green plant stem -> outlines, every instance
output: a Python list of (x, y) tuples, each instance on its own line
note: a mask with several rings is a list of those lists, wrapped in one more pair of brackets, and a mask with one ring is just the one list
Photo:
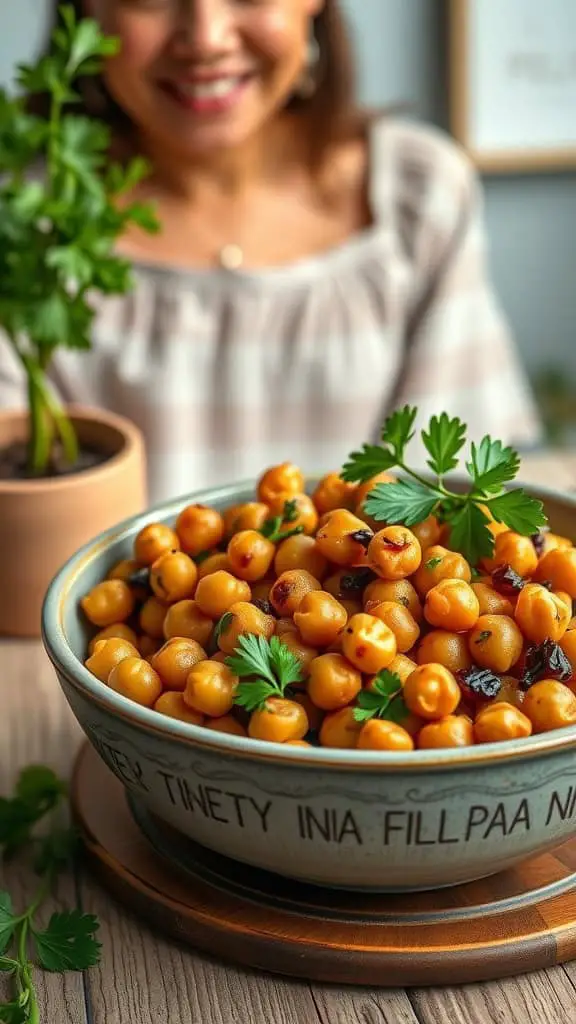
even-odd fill
[(463, 496), (447, 490), (439, 480), (436, 484), (432, 484), (419, 474), (412, 470), (402, 462), (398, 461), (398, 467), (428, 490), (438, 493), (439, 498), (450, 499), (461, 499)]
[(15, 980), (21, 997), (26, 992), (26, 1005), (28, 1009), (28, 1024), (40, 1024), (39, 1006), (36, 998), (32, 975), (32, 966), (28, 958), (28, 939), (34, 917), (50, 890), (53, 879), (53, 872), (48, 872), (39, 887), (29, 907), (20, 919), (18, 932), (17, 953), (17, 960), (15, 960)]
[(53, 435), (50, 418), (45, 404), (43, 392), (39, 385), (35, 366), (28, 358), (24, 356), (24, 365), (27, 376), (28, 399), (30, 418), (29, 453), (29, 465), (32, 471), (36, 475), (40, 474), (46, 467), (49, 460)]

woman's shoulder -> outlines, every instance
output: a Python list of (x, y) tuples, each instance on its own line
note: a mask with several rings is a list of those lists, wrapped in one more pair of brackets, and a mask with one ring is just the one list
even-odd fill
[(372, 176), (376, 184), (385, 181), (388, 193), (396, 188), (403, 193), (410, 190), (417, 196), (429, 196), (431, 187), (455, 198), (468, 192), (475, 179), (475, 171), (472, 163), (465, 151), (448, 133), (433, 125), (385, 115), (373, 119), (370, 132)]

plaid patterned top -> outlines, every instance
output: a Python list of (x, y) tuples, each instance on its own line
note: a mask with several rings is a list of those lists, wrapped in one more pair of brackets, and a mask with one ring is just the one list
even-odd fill
[[(489, 282), (481, 197), (475, 174), (461, 151), (439, 131), (407, 122), (384, 119), (375, 123), (371, 131), (370, 186), (373, 224), (337, 248), (291, 265), (261, 270), (188, 270), (136, 261), (136, 288), (127, 297), (103, 299), (98, 309), (91, 352), (58, 351), (54, 359), (51, 376), (63, 399), (120, 411), (141, 426), (147, 442), (152, 502), (206, 486), (253, 477), (268, 465), (290, 459), (310, 473), (337, 469), (354, 446), (375, 438), (385, 413), (405, 402), (418, 405), (422, 422), (443, 409), (463, 418), (473, 440), (487, 433), (521, 447), (536, 442), (541, 428), (530, 391)], [(0, 408), (22, 404), (23, 382), (13, 355), (0, 338)], [(414, 460), (421, 463), (423, 455), (414, 441)]]

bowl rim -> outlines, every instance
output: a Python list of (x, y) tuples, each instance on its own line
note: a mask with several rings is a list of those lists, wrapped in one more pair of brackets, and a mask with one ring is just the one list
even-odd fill
[[(323, 767), (343, 771), (364, 770), (405, 772), (436, 768), (465, 769), (479, 765), (488, 765), (560, 751), (576, 746), (576, 725), (525, 738), (459, 748), (402, 752), (345, 750), (319, 747), (300, 748), (217, 732), (162, 715), (150, 708), (141, 706), (112, 690), (90, 673), (73, 651), (67, 639), (64, 621), (70, 590), (79, 575), (90, 565), (98, 561), (112, 544), (123, 540), (146, 525), (159, 519), (175, 518), (185, 505), (232, 501), (241, 494), (255, 491), (255, 480), (248, 480), (181, 495), (150, 507), (143, 512), (129, 517), (93, 538), (68, 559), (52, 579), (43, 602), (41, 617), (41, 638), (47, 654), (57, 673), (86, 699), (140, 731), (177, 743), (238, 758), (313, 768)], [(576, 495), (546, 487), (524, 484), (535, 497), (563, 502), (573, 506), (576, 514)], [(312, 475), (307, 479), (313, 484), (320, 476)]]

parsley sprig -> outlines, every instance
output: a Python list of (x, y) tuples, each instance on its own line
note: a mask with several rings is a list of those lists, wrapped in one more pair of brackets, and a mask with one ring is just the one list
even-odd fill
[(377, 521), (411, 527), (433, 514), (450, 526), (450, 547), (459, 551), (474, 565), (493, 554), (494, 538), (488, 527), (490, 521), (486, 509), (494, 520), (525, 536), (536, 534), (547, 522), (542, 503), (521, 489), (504, 489), (516, 476), (520, 466), (519, 453), (486, 435), (479, 444), (472, 443), (465, 467), (471, 482), (467, 493), (452, 492), (445, 484), (444, 477), (457, 467), (466, 441), (466, 426), (458, 417), (450, 418), (446, 413), (432, 417), (427, 430), (421, 430), (421, 437), (429, 457), (427, 464), (432, 474), (430, 481), (406, 463), (406, 449), (415, 435), (417, 408), (406, 406), (387, 417), (381, 435), (382, 445), (364, 445), (360, 451), (352, 453), (342, 471), (342, 479), (351, 482), (365, 482), (378, 473), (394, 469), (401, 469), (408, 478), (392, 483), (378, 484), (370, 493), (364, 504), (365, 513)]
[[(105, 123), (70, 111), (81, 100), (76, 87), (80, 79), (99, 72), (104, 60), (118, 52), (118, 40), (105, 36), (94, 19), (77, 17), (71, 4), (59, 8), (59, 23), (53, 34), (50, 53), (31, 65), (19, 65), (15, 93), (0, 89), (0, 323), (26, 376), (30, 419), (29, 470), (33, 475), (46, 472), (58, 444), (72, 466), (79, 452), (75, 431), (60, 401), (51, 390), (46, 374), (57, 346), (86, 350), (91, 347), (91, 327), (95, 312), (91, 297), (97, 293), (120, 295), (131, 287), (130, 263), (115, 253), (116, 240), (131, 222), (150, 232), (159, 228), (150, 205), (126, 199), (148, 170), (142, 157), (121, 165), (109, 161), (111, 134)], [(38, 117), (27, 112), (26, 95), (45, 94), (50, 104), (47, 117)]]
[[(46, 970), (54, 972), (86, 969), (96, 964), (100, 957), (100, 944), (95, 937), (98, 926), (97, 917), (74, 909), (53, 913), (45, 927), (38, 923), (37, 916), (59, 873), (70, 861), (76, 851), (77, 839), (74, 830), (58, 823), (58, 815), (67, 797), (67, 785), (45, 766), (29, 766), (19, 775), (13, 796), (0, 799), (0, 848), (5, 859), (20, 854), (28, 847), (32, 854), (34, 867), (39, 879), (38, 889), (24, 910), (15, 911), (9, 891), (0, 891), (0, 971), (12, 977), (12, 998), (0, 1004), (0, 1020), (6, 1024), (40, 1024), (39, 1010), (33, 975), (34, 962), (30, 958), (30, 946), (35, 951), (35, 963)], [(48, 821), (49, 827), (39, 832), (38, 826)]]
[(303, 681), (301, 664), (296, 655), (276, 636), (272, 636), (269, 640), (262, 636), (247, 634), (239, 637), (238, 644), (233, 655), (226, 658), (226, 664), (240, 679), (234, 698), (236, 704), (250, 712), (262, 709), (270, 697), (284, 697), (290, 686)]
[(382, 670), (372, 684), (371, 689), (365, 689), (360, 692), (357, 698), (357, 705), (354, 710), (354, 717), (356, 721), (364, 723), (375, 717), (400, 724), (408, 717), (409, 712), (402, 696), (402, 682), (398, 676), (388, 670)]
[(285, 525), (292, 523), (298, 518), (297, 501), (292, 499), (285, 502), (282, 514), (268, 518), (263, 524), (259, 532), (273, 543), (277, 544), (286, 539), (292, 536), (298, 535), (303, 532), (303, 526), (297, 526), (290, 529), (284, 529)]

